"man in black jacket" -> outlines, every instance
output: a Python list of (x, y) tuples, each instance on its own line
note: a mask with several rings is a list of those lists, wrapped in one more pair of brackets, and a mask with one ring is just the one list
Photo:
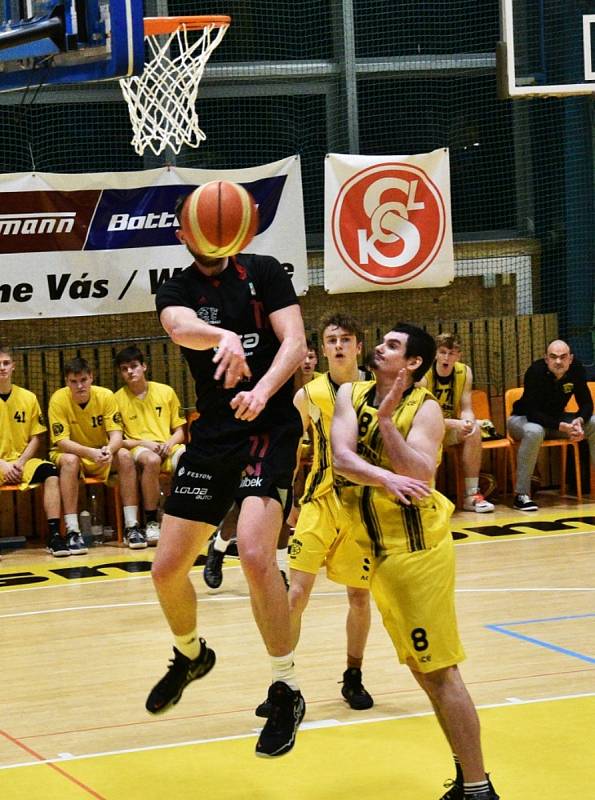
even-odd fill
[[(534, 361), (525, 373), (523, 395), (515, 402), (512, 413), (507, 422), (508, 431), (520, 444), (518, 451), (514, 508), (523, 511), (535, 511), (539, 508), (530, 498), (530, 481), (542, 441), (546, 438), (567, 438), (575, 443), (587, 438), (589, 444), (591, 464), (595, 464), (595, 418), (593, 414), (593, 403), (587, 383), (585, 368), (574, 357), (567, 342), (555, 340), (548, 345), (545, 358)], [(565, 407), (573, 394), (579, 410), (571, 413), (565, 412)]]

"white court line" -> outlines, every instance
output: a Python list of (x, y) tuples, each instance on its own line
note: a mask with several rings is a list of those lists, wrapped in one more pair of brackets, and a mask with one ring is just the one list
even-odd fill
[[(100, 604), (57, 608), (0, 614), (0, 619), (6, 619), (60, 613), (138, 607), (159, 605), (158, 601), (138, 601), (126, 603)], [(477, 588), (455, 589), (456, 593), (472, 594), (479, 593), (515, 593), (534, 592), (538, 593), (555, 592), (595, 592), (595, 587), (529, 587), (525, 588), (504, 587), (500, 588)], [(250, 601), (249, 595), (245, 596), (224, 596), (202, 597), (197, 598), (198, 603)], [(312, 592), (310, 597), (320, 598), (333, 597), (345, 597), (345, 592)]]
[[(5, 765), (0, 765), (0, 770), (4, 770), (68, 762), (79, 760), (127, 754), (179, 748), (198, 745), (254, 738), (258, 733), (254, 731), (249, 733), (203, 739), (190, 740), (182, 742), (146, 746), (78, 755), (68, 754), (68, 758), (54, 758), (31, 762), (23, 762)], [(480, 705), (476, 708), (480, 710), (494, 708), (509, 708), (540, 703), (545, 703), (575, 699), (595, 697), (595, 692), (522, 700), (513, 697), (508, 702)], [(316, 723), (320, 728), (321, 722), (327, 722), (329, 727), (342, 727), (415, 718), (435, 716), (433, 711), (421, 712), (346, 721), (327, 720)]]
[[(17, 587), (10, 589), (4, 589), (0, 587), (0, 595), (16, 592), (33, 591), (63, 588), (67, 587), (78, 588), (86, 586), (133, 580), (151, 578), (150, 570), (145, 573), (137, 573), (118, 578), (102, 578), (86, 580), (82, 579), (66, 583)], [(464, 545), (487, 545), (503, 543), (534, 542), (554, 538), (565, 538), (582, 535), (595, 535), (595, 531), (561, 531), (557, 533), (529, 536), (525, 538), (516, 538), (524, 534), (507, 534), (503, 537), (491, 538), (485, 540), (464, 542), (459, 540), (454, 542), (455, 546)], [(202, 570), (202, 566), (192, 568), (190, 575), (196, 574)], [(241, 565), (227, 565), (224, 569), (239, 569)], [(0, 571), (0, 582), (3, 575), (8, 575), (12, 573)], [(113, 569), (106, 565), (105, 569)]]

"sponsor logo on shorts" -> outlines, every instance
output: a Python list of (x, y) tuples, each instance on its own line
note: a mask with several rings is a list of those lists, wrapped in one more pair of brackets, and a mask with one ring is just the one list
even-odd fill
[(240, 489), (245, 488), (256, 488), (262, 486), (262, 477), (254, 477), (244, 476), (241, 481), (239, 487)]
[(301, 551), (303, 545), (301, 541), (294, 536), (292, 540), (289, 554), (290, 558), (296, 558)]
[(212, 495), (208, 494), (209, 490), (205, 487), (176, 486), (174, 490), (174, 494), (183, 494), (192, 496), (197, 501), (207, 500), (212, 500)]

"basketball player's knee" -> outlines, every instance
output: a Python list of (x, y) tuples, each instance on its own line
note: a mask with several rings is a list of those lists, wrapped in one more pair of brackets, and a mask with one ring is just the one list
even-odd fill
[(294, 580), (294, 573), (292, 570), (292, 576), (288, 598), (290, 613), (294, 612), (303, 613), (308, 603), (310, 592), (309, 588)]
[(369, 591), (365, 589), (354, 589), (348, 592), (348, 598), (350, 609), (359, 614), (366, 613), (370, 610), (370, 600)]
[(455, 666), (438, 669), (427, 673), (416, 672), (414, 675), (431, 700), (439, 703), (444, 696), (445, 692), (448, 692), (455, 679), (458, 672)]
[(80, 460), (77, 455), (70, 453), (64, 453), (60, 456), (59, 465), (59, 469), (60, 473), (77, 473), (80, 468)]
[(260, 582), (266, 578), (266, 574), (272, 565), (276, 566), (273, 559), (266, 558), (265, 554), (261, 548), (256, 546), (244, 545), (243, 548), (240, 544), (240, 556), (242, 568), (246, 577), (249, 582)]
[(147, 471), (153, 474), (158, 474), (160, 470), (161, 464), (161, 459), (158, 454), (153, 452), (145, 453), (145, 457), (143, 460), (142, 467), (143, 471)]
[(180, 569), (174, 560), (170, 559), (164, 560), (154, 560), (151, 571), (151, 576), (154, 584), (158, 591), (167, 589), (170, 586), (178, 582), (183, 575)]

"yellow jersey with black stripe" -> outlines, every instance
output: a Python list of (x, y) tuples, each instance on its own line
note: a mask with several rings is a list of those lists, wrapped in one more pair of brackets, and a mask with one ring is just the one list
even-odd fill
[(333, 382), (328, 372), (310, 381), (303, 387), (308, 403), (308, 412), (310, 419), (310, 425), (312, 449), (312, 464), (306, 481), (303, 495), (301, 499), (302, 504), (321, 496), (333, 488), (332, 456), (330, 442), (331, 423), (335, 408), (337, 387)]
[(7, 400), (0, 398), (0, 459), (10, 462), (16, 461), (24, 451), (33, 436), (44, 433), (47, 429), (38, 400), (33, 392), (13, 384)]
[(152, 381), (148, 381), (148, 387), (143, 399), (137, 396), (125, 385), (114, 394), (122, 419), (122, 424), (125, 438), (135, 440), (144, 440), (162, 443), (168, 440), (174, 430), (184, 425), (186, 421), (180, 402), (173, 388), (165, 384)]
[[(454, 507), (450, 501), (435, 489), (425, 498), (412, 500), (411, 505), (402, 504), (382, 487), (360, 486), (342, 488), (341, 497), (354, 529), (361, 525), (371, 540), (375, 556), (390, 551), (412, 552), (428, 549), (434, 546), (450, 533), (448, 523)], [(392, 466), (384, 445), (378, 424), (377, 409), (374, 403), (376, 391), (375, 381), (352, 384), (352, 402), (358, 420), (358, 454), (368, 462), (385, 469), (392, 470)], [(412, 387), (407, 390), (392, 416), (394, 424), (406, 440), (416, 414), (424, 402), (433, 397), (427, 389), (420, 387)]]
[(91, 385), (89, 401), (83, 406), (74, 402), (70, 389), (66, 386), (53, 393), (49, 405), (49, 418), (52, 448), (52, 452), (58, 452), (57, 443), (63, 439), (68, 439), (88, 447), (100, 448), (108, 443), (108, 433), (122, 430), (121, 416), (113, 392), (104, 387)]
[(444, 418), (453, 419), (460, 418), (461, 408), (461, 400), (467, 378), (467, 366), (461, 362), (455, 362), (453, 370), (449, 376), (445, 377), (438, 375), (436, 368), (436, 361), (424, 376), (427, 383), (427, 387), (438, 402), (441, 408)]

